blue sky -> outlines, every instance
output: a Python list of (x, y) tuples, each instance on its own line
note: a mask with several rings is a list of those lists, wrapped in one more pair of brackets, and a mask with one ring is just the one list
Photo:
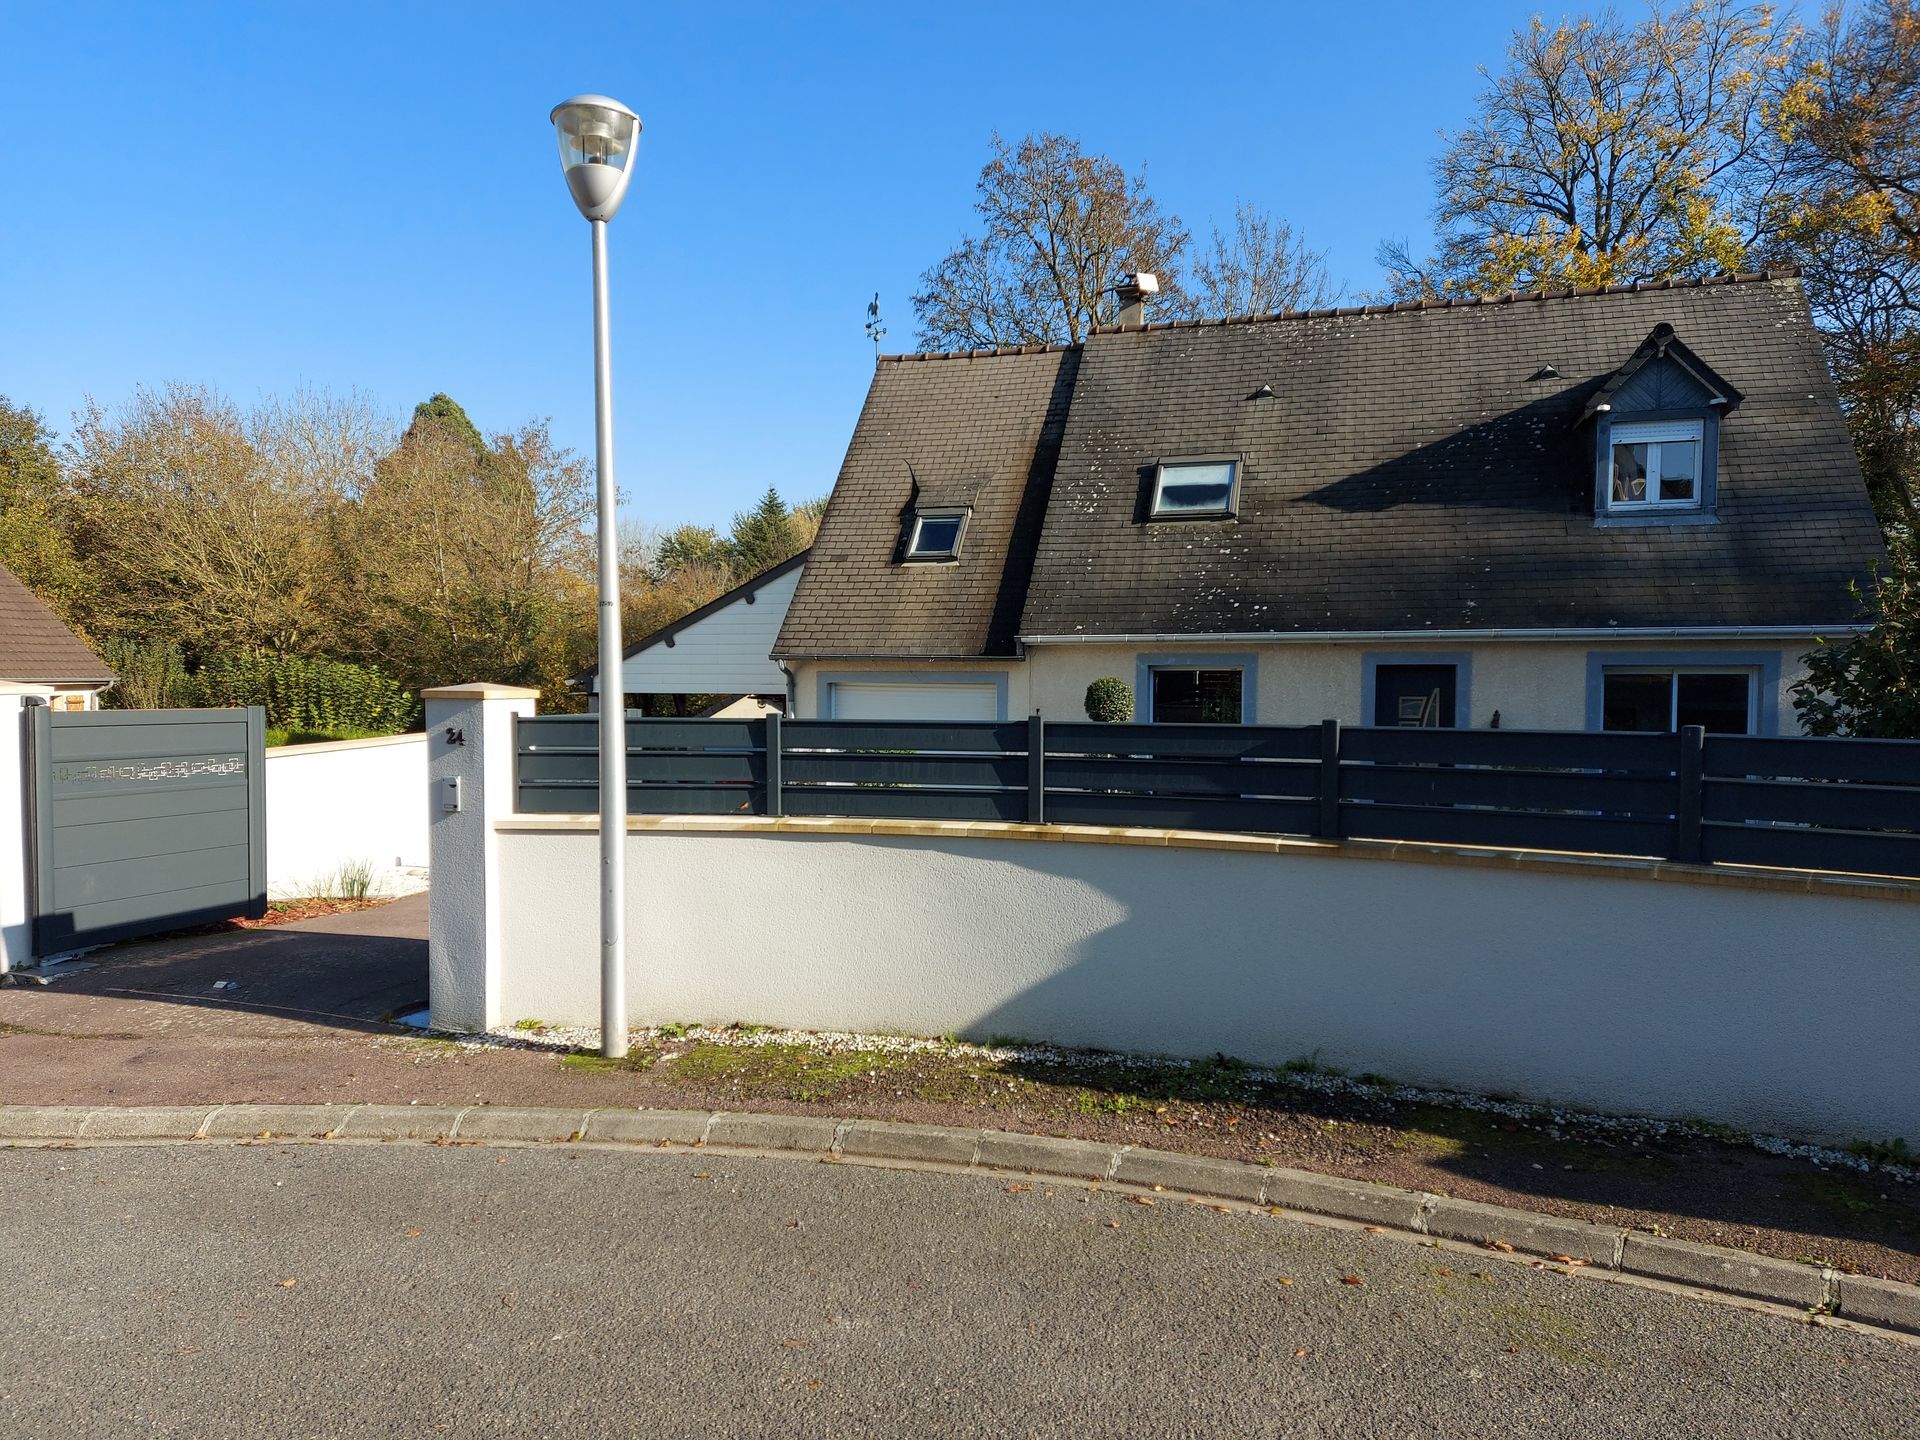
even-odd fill
[(455, 395), (490, 432), (546, 415), (565, 444), (592, 450), (589, 232), (565, 194), (546, 113), (567, 94), (598, 89), (627, 100), (647, 125), (635, 180), (612, 232), (617, 443), (627, 513), (650, 523), (723, 522), (772, 482), (793, 501), (829, 490), (872, 371), (863, 308), (878, 289), (891, 350), (912, 348), (914, 282), (970, 224), (972, 188), (992, 131), (1062, 130), (1148, 174), (1153, 191), (1200, 236), (1244, 196), (1294, 220), (1350, 286), (1374, 284), (1373, 248), (1387, 234), (1427, 238), (1436, 131), (1458, 123), (1525, 4), (1420, 5), (1219, 5), (1136, 23), (1113, 4), (666, 6), (0, 3), (0, 392), (41, 409), (60, 431), (87, 395), (117, 405), (140, 383), (210, 382), (244, 403), (303, 385), (363, 390), (397, 415), (437, 389)]

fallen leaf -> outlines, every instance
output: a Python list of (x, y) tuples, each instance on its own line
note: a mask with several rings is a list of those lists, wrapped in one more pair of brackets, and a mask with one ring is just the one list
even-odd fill
[(337, 1129), (329, 1129), (321, 1134), (320, 1138), (325, 1139), (329, 1139), (337, 1138)]
[(508, 1163), (508, 1157), (504, 1156), (496, 1157), (496, 1164), (504, 1165)]
[(1233, 1212), (1230, 1206), (1219, 1204), (1215, 1204), (1209, 1207), (1218, 1213), (1225, 1214), (1232, 1214)]
[(823, 1381), (816, 1379), (808, 1382), (808, 1389), (817, 1391), (821, 1388)]
[(1294, 1352), (1295, 1358), (1304, 1358), (1308, 1353), (1307, 1348), (1299, 1348)]
[(1031, 1185), (1022, 1183), (1013, 1183), (1004, 1187), (1005, 1193), (1020, 1193), (1031, 1192), (1035, 1187)]
[(268, 1140), (272, 1138), (272, 1132), (269, 1130), (263, 1130), (254, 1137), (258, 1140)]
[(404, 1233), (404, 1238), (412, 1239), (421, 1237), (423, 1233), (419, 1228), (409, 1228)]
[(1130, 1196), (1130, 1202), (1139, 1205), (1150, 1206), (1156, 1203), (1152, 1197), (1141, 1195)]
[(1277, 1283), (1286, 1286), (1292, 1286), (1295, 1282), (1291, 1277), (1278, 1277)]
[(296, 1278), (289, 1278), (276, 1282), (277, 1288), (288, 1289), (294, 1288), (298, 1282)]
[(1107, 1228), (1111, 1228), (1116, 1229), (1120, 1228), (1119, 1223), (1115, 1220), (1108, 1220), (1106, 1223)]
[(710, 1172), (697, 1172), (691, 1177), (697, 1180), (710, 1180), (713, 1178)]
[(656, 1148), (666, 1148), (670, 1146), (671, 1142), (668, 1138), (663, 1138), (656, 1142)]
[(1378, 1234), (1387, 1233), (1387, 1227), (1376, 1225), (1366, 1225), (1363, 1228), (1366, 1233)]
[(1499, 1240), (1490, 1240), (1483, 1243), (1484, 1247), (1504, 1253), (1514, 1253), (1515, 1247), (1510, 1243)]
[(1341, 1277), (1340, 1284), (1351, 1286), (1360, 1286), (1364, 1284), (1364, 1280), (1360, 1276), (1350, 1275)]
[(1156, 1184), (1151, 1187), (1155, 1192), (1164, 1193), (1166, 1189), (1165, 1185)]
[(1440, 1268), (1435, 1272), (1438, 1276), (1445, 1277), (1449, 1277), (1453, 1276), (1455, 1272), (1450, 1268)]

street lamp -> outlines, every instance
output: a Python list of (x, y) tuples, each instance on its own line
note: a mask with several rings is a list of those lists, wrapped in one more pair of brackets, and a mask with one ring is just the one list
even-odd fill
[(601, 1000), (602, 1054), (613, 1059), (627, 1054), (624, 953), (624, 864), (626, 797), (626, 749), (611, 391), (610, 335), (605, 226), (619, 208), (630, 180), (630, 165), (641, 126), (637, 113), (607, 96), (586, 93), (563, 102), (551, 111), (567, 186), (580, 212), (591, 223), (593, 266), (597, 467), (599, 752), (601, 907)]

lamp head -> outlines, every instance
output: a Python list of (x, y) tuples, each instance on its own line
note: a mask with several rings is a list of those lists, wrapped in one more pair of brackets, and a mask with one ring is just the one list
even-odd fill
[(631, 177), (630, 166), (642, 125), (636, 113), (622, 103), (604, 95), (583, 94), (561, 102), (551, 113), (566, 181), (579, 210), (588, 220), (610, 220), (619, 208)]

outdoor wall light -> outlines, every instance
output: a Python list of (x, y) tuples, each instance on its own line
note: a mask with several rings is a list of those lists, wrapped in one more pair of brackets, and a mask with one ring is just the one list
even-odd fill
[(569, 99), (554, 108), (550, 116), (556, 130), (561, 162), (570, 193), (584, 217), (591, 221), (609, 221), (620, 207), (630, 178), (629, 166), (642, 125), (636, 113), (620, 102), (604, 95), (586, 94)]

